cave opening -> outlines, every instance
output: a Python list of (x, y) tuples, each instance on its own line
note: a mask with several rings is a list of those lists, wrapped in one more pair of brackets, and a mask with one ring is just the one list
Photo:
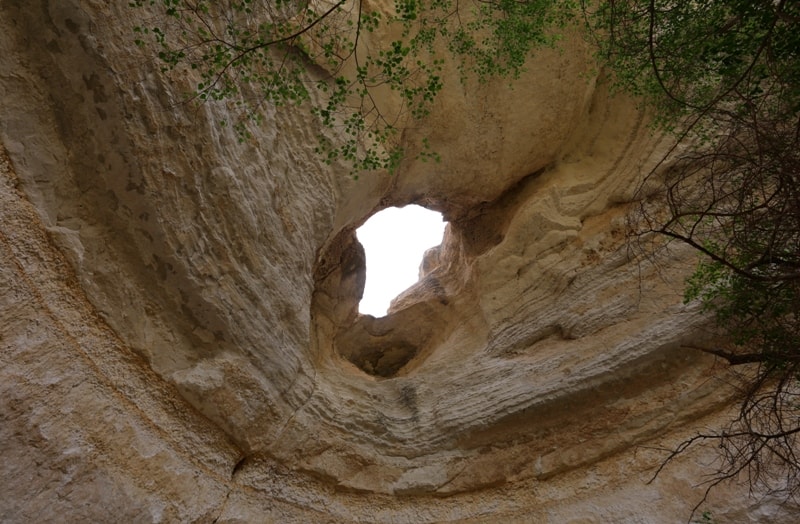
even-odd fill
[(408, 205), (402, 208), (394, 207), (385, 209), (370, 217), (356, 232), (358, 240), (364, 248), (366, 256), (366, 282), (363, 296), (359, 304), (359, 313), (382, 317), (386, 315), (391, 301), (418, 281), (420, 277), (420, 266), (426, 251), (441, 244), (446, 223), (441, 214), (417, 205)]

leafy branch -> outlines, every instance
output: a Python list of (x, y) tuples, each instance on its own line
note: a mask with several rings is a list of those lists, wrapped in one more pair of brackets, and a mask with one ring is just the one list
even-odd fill
[[(424, 120), (444, 85), (443, 68), (448, 59), (456, 60), (463, 79), (476, 75), (481, 82), (494, 77), (517, 77), (533, 49), (556, 42), (552, 28), (569, 21), (571, 2), (550, 0), (519, 2), (515, 0), (396, 0), (391, 9), (382, 11), (363, 0), (257, 2), (253, 0), (133, 0), (130, 7), (149, 10), (153, 17), (134, 29), (138, 46), (153, 47), (165, 73), (184, 68), (199, 75), (199, 81), (186, 96), (187, 102), (225, 101), (237, 111), (235, 127), (242, 141), (252, 138), (251, 125), (263, 124), (266, 107), (294, 105), (310, 111), (329, 132), (321, 132), (315, 149), (328, 164), (343, 159), (355, 173), (383, 169), (393, 171), (405, 155), (401, 145), (401, 132), (409, 122)], [(385, 88), (401, 102), (398, 109), (387, 109)], [(438, 157), (423, 141), (421, 159)], [(366, 37), (378, 32), (399, 35), (394, 40), (384, 41), (382, 37)]]

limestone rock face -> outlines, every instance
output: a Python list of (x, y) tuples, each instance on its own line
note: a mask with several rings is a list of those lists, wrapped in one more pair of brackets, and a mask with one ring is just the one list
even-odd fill
[[(512, 90), (506, 82), (445, 91), (424, 128), (442, 163), (405, 162), (397, 174), (369, 173), (354, 182), (344, 166), (324, 164), (312, 151), (319, 124), (305, 110), (273, 110), (253, 141), (242, 143), (218, 122), (228, 114), (225, 104), (186, 105), (149, 55), (132, 44), (133, 15), (126, 2), (6, 0), (0, 10), (0, 246), (0, 438), (3, 447), (0, 521), (410, 522), (674, 522), (686, 519), (703, 494), (702, 477), (714, 451), (701, 449), (680, 458), (652, 483), (646, 483), (670, 446), (701, 428), (727, 421), (732, 403), (723, 366), (682, 346), (696, 337), (705, 320), (679, 296), (691, 254), (667, 250), (657, 264), (630, 251), (625, 221), (642, 174), (652, 169), (668, 143), (651, 132), (631, 101), (609, 95), (603, 78), (588, 80), (589, 54), (580, 38), (541, 54)], [(364, 253), (352, 232), (381, 206), (421, 203), (443, 212), (450, 222), (442, 247), (428, 255), (421, 281), (395, 301), (388, 316), (379, 320), (356, 313), (364, 281)], [(746, 486), (722, 485), (703, 507), (722, 521), (795, 522), (799, 514), (769, 498), (747, 498)], [(422, 130), (405, 134), (412, 150)]]

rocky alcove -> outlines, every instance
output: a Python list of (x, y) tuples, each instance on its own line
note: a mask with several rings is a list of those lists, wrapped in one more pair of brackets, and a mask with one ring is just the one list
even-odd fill
[[(442, 244), (430, 250), (422, 262), (423, 271), (418, 282), (395, 298), (386, 315), (378, 318), (358, 313), (358, 305), (363, 293), (366, 273), (366, 259), (363, 247), (350, 229), (338, 238), (321, 254), (316, 273), (315, 301), (312, 305), (314, 317), (333, 327), (334, 335), (326, 334), (323, 338), (330, 341), (326, 350), (343, 358), (371, 376), (387, 378), (406, 373), (421, 363), (452, 331), (452, 318), (456, 313), (448, 309), (465, 287), (465, 262), (461, 254), (460, 235), (457, 228), (450, 228)], [(339, 261), (334, 267), (327, 267), (328, 261)]]
[[(537, 54), (515, 88), (502, 81), (444, 92), (427, 120), (402, 134), (410, 154), (394, 174), (374, 171), (353, 181), (344, 165), (324, 163), (308, 144), (320, 127), (310, 112), (278, 107), (250, 142), (218, 124), (231, 115), (223, 102), (189, 107), (175, 96), (173, 79), (125, 36), (137, 22), (125, 3), (68, 0), (23, 2), (13, 0), (0, 10), (0, 88), (0, 375), (0, 440), (4, 448), (0, 521), (388, 522), (671, 522), (685, 517), (702, 494), (696, 485), (714, 451), (699, 449), (678, 459), (652, 483), (647, 483), (669, 447), (701, 427), (727, 421), (732, 409), (729, 375), (714, 359), (687, 348), (707, 321), (676, 292), (695, 260), (686, 250), (665, 250), (655, 263), (628, 250), (625, 224), (643, 174), (654, 168), (670, 141), (649, 131), (645, 117), (630, 99), (611, 95), (603, 76), (592, 75), (591, 52), (578, 36)], [(377, 208), (417, 202), (442, 212), (450, 224), (441, 248), (429, 255), (425, 277), (397, 300), (385, 319), (357, 315), (365, 262), (354, 229)], [(752, 499), (736, 483), (721, 486), (707, 503), (716, 518), (754, 522), (776, 503), (770, 496)], [(419, 162), (413, 152), (425, 136), (442, 161)]]

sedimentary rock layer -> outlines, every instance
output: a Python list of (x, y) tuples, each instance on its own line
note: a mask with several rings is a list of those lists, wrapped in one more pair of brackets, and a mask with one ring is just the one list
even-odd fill
[[(378, 172), (351, 179), (346, 166), (322, 162), (312, 149), (320, 127), (309, 112), (295, 108), (272, 109), (252, 140), (244, 142), (218, 123), (229, 115), (225, 103), (184, 104), (178, 93), (193, 81), (167, 75), (132, 41), (133, 14), (124, 2), (7, 0), (0, 11), (0, 144), (0, 439), (3, 449), (0, 520), (31, 521), (474, 522), (672, 522), (686, 518), (704, 493), (699, 483), (714, 450), (689, 453), (647, 484), (664, 451), (698, 427), (723, 423), (732, 405), (726, 370), (715, 361), (686, 348), (706, 321), (679, 296), (691, 253), (665, 247), (654, 260), (631, 248), (627, 218), (642, 178), (662, 156), (667, 140), (653, 134), (631, 100), (610, 95), (603, 77), (590, 78), (590, 53), (580, 38), (567, 39), (560, 49), (541, 51), (518, 83), (466, 84), (443, 92), (430, 119), (403, 135), (411, 151), (423, 132), (443, 160), (428, 164), (409, 157), (394, 175)], [(417, 202), (442, 212), (451, 223), (421, 282), (400, 297), (383, 320), (356, 314), (366, 262), (352, 231), (379, 208)], [(720, 487), (705, 506), (720, 518), (793, 522), (792, 514), (769, 498), (751, 499), (736, 484)]]

